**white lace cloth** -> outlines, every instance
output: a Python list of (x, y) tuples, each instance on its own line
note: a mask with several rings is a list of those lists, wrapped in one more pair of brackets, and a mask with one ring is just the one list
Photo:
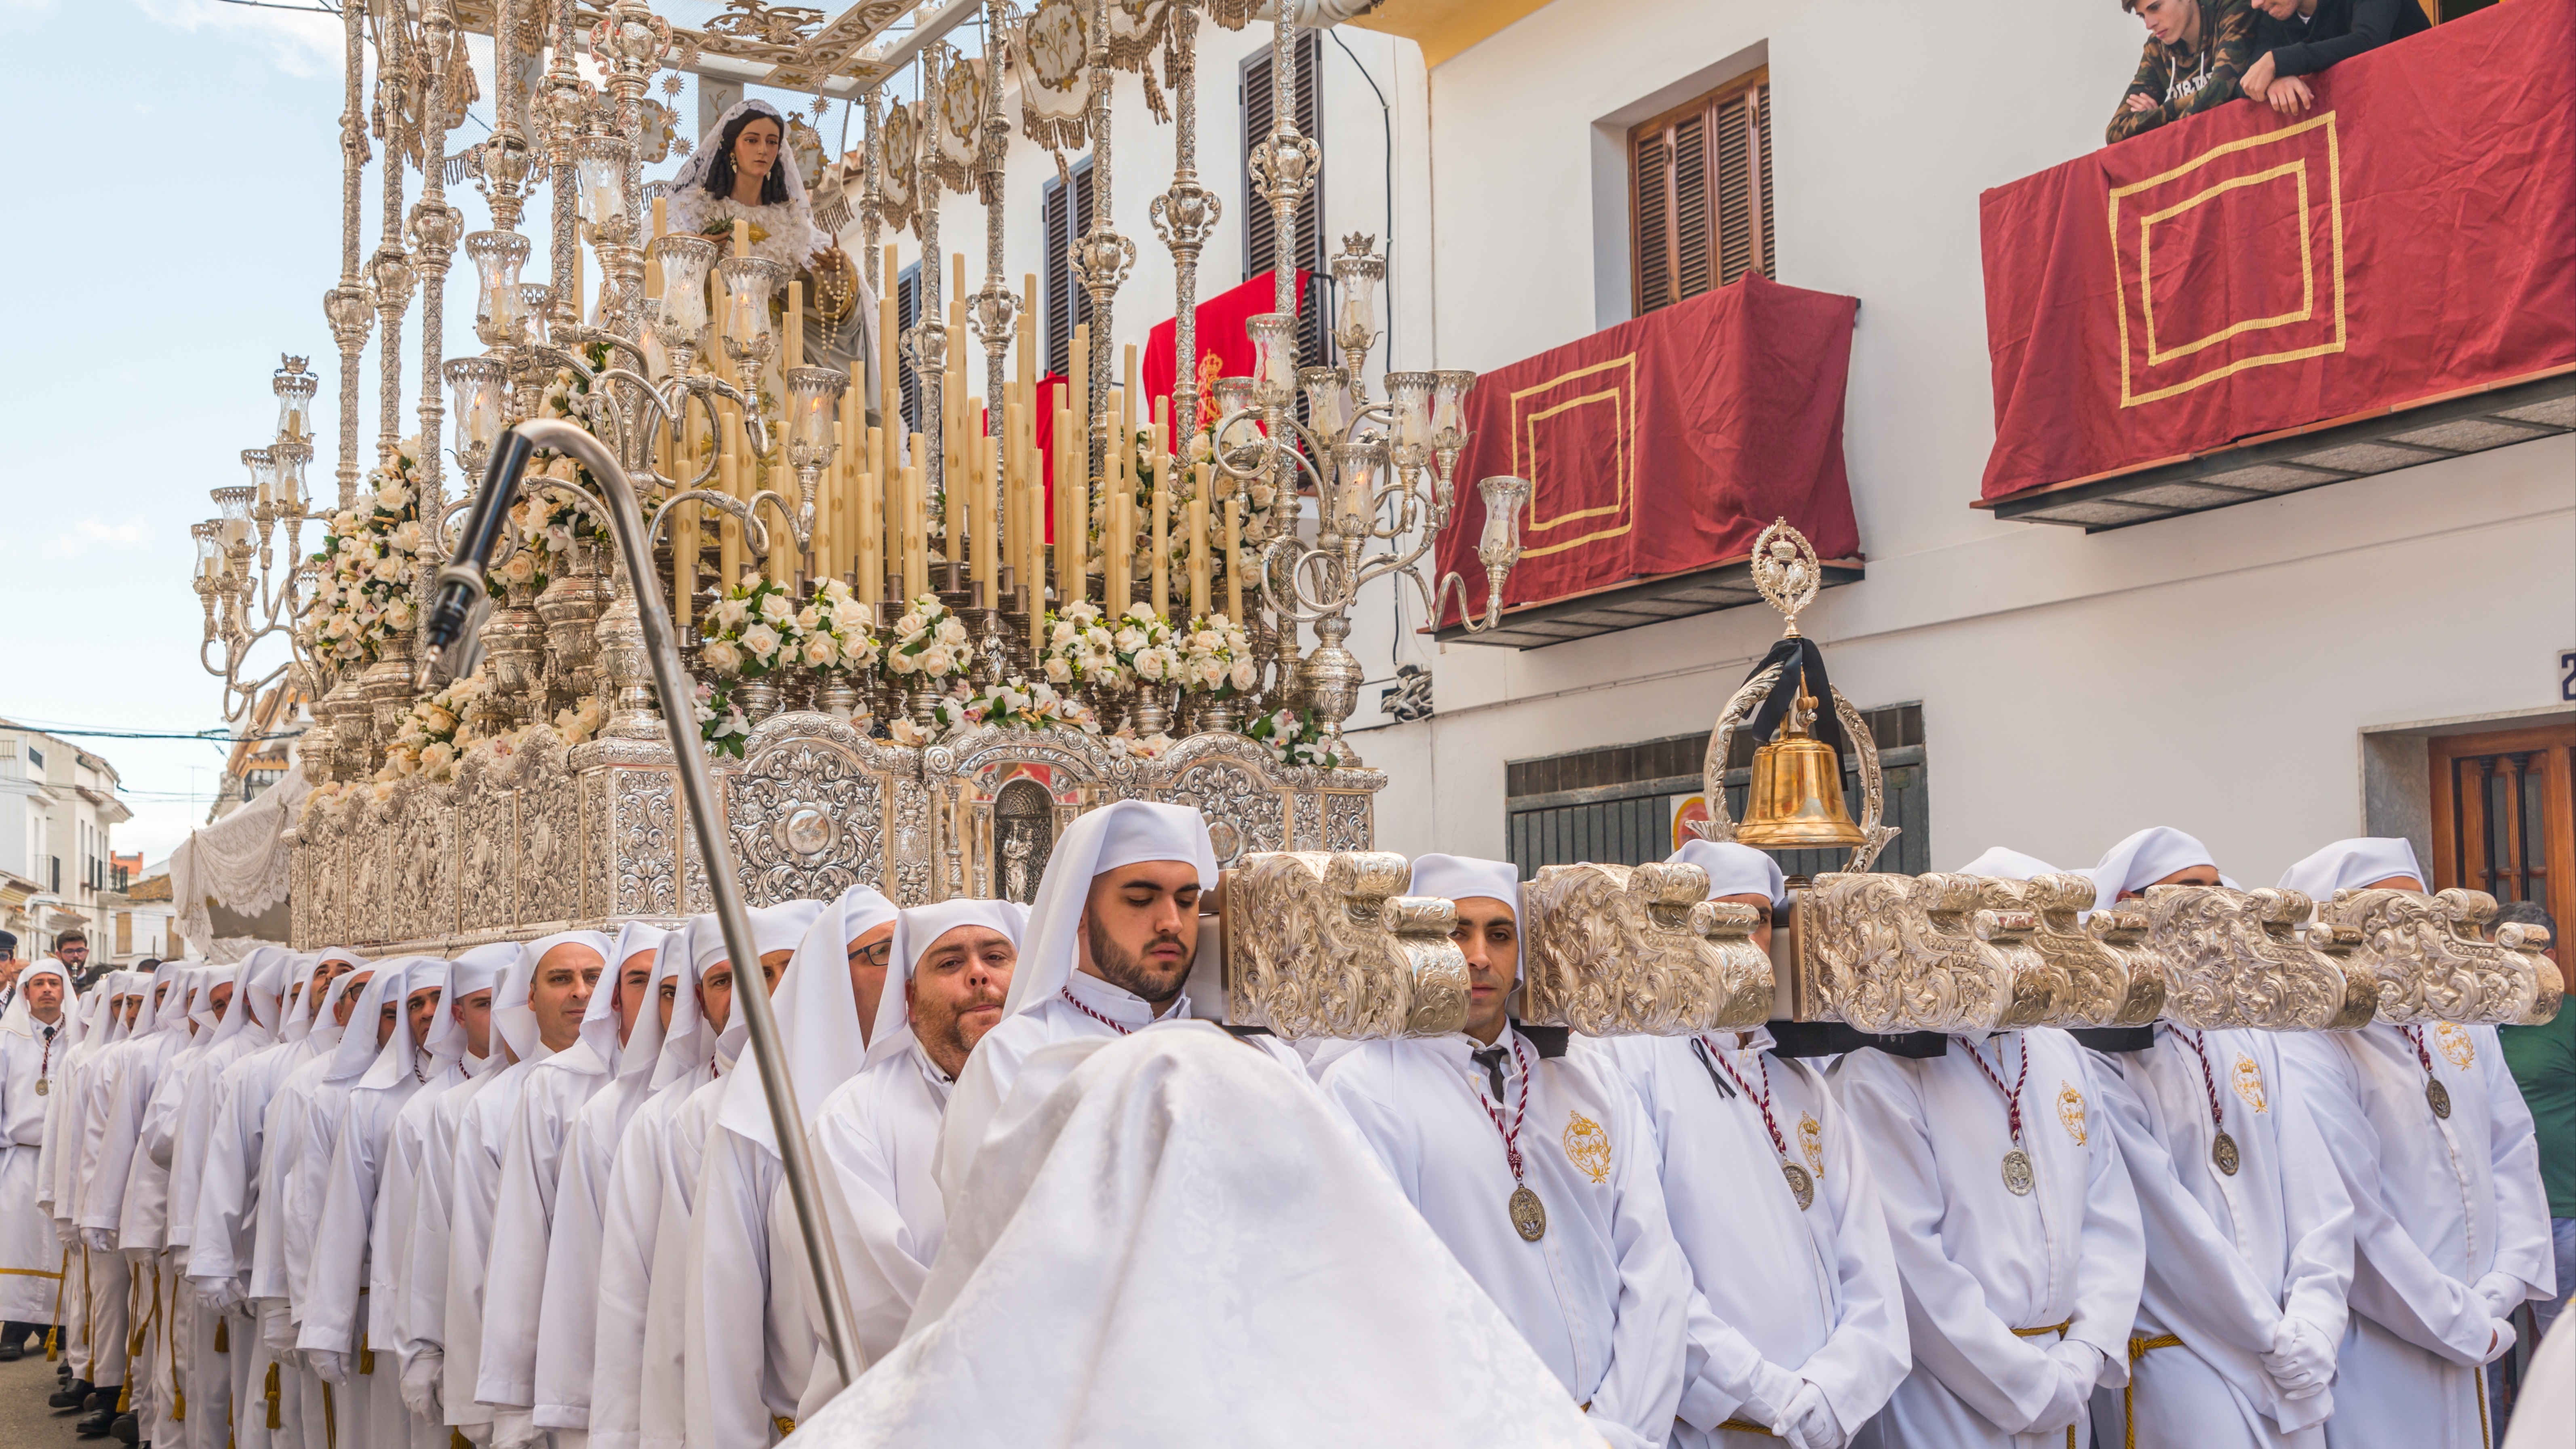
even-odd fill
[[(216, 948), (233, 940), (217, 943), (207, 907), (209, 900), (246, 919), (262, 914), (286, 898), (290, 881), (291, 850), (282, 840), (283, 831), (297, 818), (308, 789), (300, 762), (292, 765), (279, 781), (243, 807), (210, 826), (193, 832), (173, 853), (170, 864), (174, 906), (180, 930), (189, 941), (207, 944), (209, 960), (228, 961), (239, 956), (217, 954)], [(260, 943), (241, 940), (239, 949)]]

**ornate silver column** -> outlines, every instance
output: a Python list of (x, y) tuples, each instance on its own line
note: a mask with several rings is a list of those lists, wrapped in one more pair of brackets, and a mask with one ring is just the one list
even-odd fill
[(443, 284), (461, 229), (460, 215), (444, 199), (444, 143), (447, 132), (447, 87), (456, 41), (455, 19), (448, 0), (425, 0), (419, 23), (426, 77), (420, 104), (423, 189), (409, 222), (421, 287), (421, 372), (418, 408), (420, 451), (417, 487), (424, 528), (442, 515), (443, 333)]
[(369, 263), (375, 304), (380, 320), (380, 388), (377, 451), (379, 466), (391, 471), (400, 441), (401, 319), (409, 304), (415, 279), (404, 244), (403, 184), (404, 116), (407, 94), (401, 15), (384, 16), (377, 33), (376, 123), (386, 154), (382, 180), (382, 213), (379, 245)]
[[(369, 158), (364, 99), (365, 43), (363, 7), (343, 6), (345, 99), (340, 138), (344, 167), (342, 193), (342, 267), (338, 285), (324, 295), (325, 314), (341, 356), (336, 476), (341, 510), (355, 504), (359, 471), (357, 453), (360, 424), (360, 354), (373, 323), (373, 303), (360, 276), (363, 170)], [(398, 155), (389, 164), (400, 165)]]
[[(1186, 440), (1194, 432), (1197, 413), (1198, 348), (1195, 321), (1198, 256), (1223, 213), (1219, 197), (1198, 183), (1195, 168), (1197, 0), (1177, 0), (1171, 18), (1175, 39), (1166, 73), (1176, 92), (1176, 163), (1172, 187), (1152, 201), (1149, 218), (1173, 256), (1175, 271), (1175, 373), (1172, 400), (1172, 424), (1176, 439)], [(1186, 441), (1178, 451), (1187, 458)]]
[(987, 0), (985, 113), (979, 159), (985, 176), (987, 268), (985, 286), (970, 299), (971, 320), (987, 354), (987, 405), (994, 420), (1002, 419), (1006, 371), (1005, 356), (1014, 337), (1019, 297), (1008, 287), (1004, 264), (1005, 182), (1004, 169), (1008, 130), (1001, 105), (1007, 0)]
[(942, 290), (947, 265), (939, 240), (940, 186), (934, 166), (937, 144), (937, 98), (941, 84), (940, 63), (946, 47), (942, 44), (927, 46), (922, 57), (923, 90), (921, 99), (924, 121), (916, 129), (920, 150), (916, 163), (914, 193), (921, 245), (919, 311), (913, 342), (918, 394), (925, 441), (923, 457), (918, 460), (926, 491), (946, 505), (942, 421), (947, 339)]
[(1089, 420), (1089, 476), (1097, 481), (1105, 471), (1108, 424), (1105, 402), (1112, 379), (1112, 332), (1114, 295), (1134, 263), (1135, 245), (1112, 227), (1113, 188), (1110, 99), (1114, 81), (1108, 46), (1108, 0), (1094, 0), (1088, 50), (1091, 113), (1088, 126), (1092, 149), (1092, 225), (1080, 241), (1073, 266), (1094, 306), (1089, 326), (1090, 353), (1086, 402)]
[(576, 145), (587, 108), (585, 90), (574, 59), (575, 0), (557, 0), (554, 43), (546, 77), (544, 108), (546, 151), (551, 198), (550, 295), (552, 322), (548, 334), (562, 340), (583, 323), (582, 300), (572, 284), (578, 265)]
[(481, 164), (495, 232), (517, 232), (523, 211), (526, 182), (534, 163), (525, 133), (526, 99), (519, 86), (520, 70), (516, 39), (523, 26), (517, 0), (497, 0), (494, 7), (495, 97), (496, 126), (481, 150)]

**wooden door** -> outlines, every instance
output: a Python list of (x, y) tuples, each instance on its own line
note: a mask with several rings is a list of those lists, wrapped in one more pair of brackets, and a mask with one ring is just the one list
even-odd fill
[(2576, 724), (2559, 724), (2435, 738), (2428, 742), (2433, 824), (2434, 888), (2464, 887), (2488, 892), (2500, 902), (2529, 900), (2542, 903), (2565, 932), (2576, 919), (2576, 798), (2571, 798), (2571, 781), (2576, 781)]

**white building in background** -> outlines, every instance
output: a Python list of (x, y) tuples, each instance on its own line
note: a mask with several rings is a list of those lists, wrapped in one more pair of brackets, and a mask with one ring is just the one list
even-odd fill
[(44, 954), (63, 931), (78, 928), (87, 933), (94, 963), (113, 959), (113, 919), (122, 887), (130, 882), (111, 857), (110, 830), (133, 816), (116, 794), (120, 780), (112, 765), (67, 740), (0, 719), (0, 927), (18, 934), (21, 957)]
[[(1860, 299), (1842, 434), (1865, 569), (1805, 615), (1842, 691), (1875, 718), (1901, 797), (1900, 869), (1953, 868), (1995, 843), (2074, 866), (2137, 827), (2166, 822), (2201, 835), (2235, 877), (2259, 883), (2328, 839), (2363, 833), (2411, 835), (2444, 885), (2556, 871), (2559, 913), (2569, 913), (2567, 783), (2576, 719), (2576, 388), (2561, 385), (2528, 411), (2530, 440), (2431, 462), (2199, 512), (2113, 504), (2072, 511), (2105, 531), (2008, 521), (1972, 506), (1995, 434), (1980, 248), (1979, 193), (2098, 149), (2144, 34), (2113, 1), (2001, 0), (1974, 7), (1738, 0), (1390, 0), (1311, 43), (1324, 165), (1317, 239), (1375, 233), (1388, 252), (1379, 368), (1497, 368), (1629, 319), (1636, 302), (1634, 183), (1639, 126), (1760, 86), (1770, 126), (1767, 269), (1779, 282)], [(1384, 848), (1548, 860), (1660, 858), (1716, 711), (1781, 630), (1759, 604), (1618, 629), (1544, 647), (1453, 646), (1434, 657), (1416, 601), (1386, 589), (1361, 605), (1352, 642), (1371, 679), (1350, 725), (1361, 754), (1392, 777), (1375, 816)], [(1266, 65), (1267, 25), (1236, 34), (1202, 26), (1199, 173), (1227, 208), (1203, 265), (1203, 298), (1272, 261), (1245, 230), (1244, 136), (1266, 124), (1267, 102), (1233, 83)], [(1172, 174), (1171, 130), (1152, 121), (1132, 75), (1116, 90), (1114, 223), (1139, 249), (1116, 303), (1115, 340), (1135, 343), (1171, 312), (1171, 264), (1145, 213)], [(1007, 272), (1015, 286), (1043, 247), (1055, 162), (1013, 138)], [(1431, 666), (1434, 712), (1402, 723), (1376, 707), (1403, 664)], [(950, 196), (941, 237), (981, 285), (982, 208)]]

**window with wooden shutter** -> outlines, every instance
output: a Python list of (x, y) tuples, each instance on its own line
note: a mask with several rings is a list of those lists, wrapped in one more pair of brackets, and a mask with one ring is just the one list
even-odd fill
[[(919, 320), (921, 299), (920, 282), (921, 264), (917, 261), (904, 267), (898, 274), (897, 291), (898, 326), (908, 332)], [(900, 370), (901, 413), (905, 432), (922, 432), (919, 381), (908, 359)]]
[(1760, 69), (1630, 129), (1634, 312), (1641, 315), (1731, 282), (1751, 271), (1774, 277), (1770, 110), (1766, 69)]
[[(1326, 355), (1323, 290), (1328, 278), (1321, 211), (1322, 181), (1320, 164), (1298, 206), (1292, 242), (1294, 264), (1310, 273), (1300, 308), (1299, 363), (1310, 367), (1339, 361)], [(1247, 159), (1270, 134), (1274, 121), (1274, 74), (1270, 49), (1263, 47), (1245, 60), (1240, 73), (1243, 153)], [(1253, 188), (1247, 164), (1242, 200), (1246, 246), (1244, 280), (1276, 269), (1280, 260), (1275, 215)], [(1319, 106), (1321, 53), (1317, 31), (1305, 30), (1297, 37), (1294, 126), (1304, 136), (1322, 147)]]
[(1087, 155), (1070, 167), (1073, 185), (1070, 195), (1062, 176), (1045, 181), (1040, 210), (1043, 252), (1045, 370), (1051, 374), (1067, 376), (1074, 328), (1091, 322), (1094, 304), (1072, 269), (1070, 248), (1091, 227), (1093, 215), (1092, 161)]

